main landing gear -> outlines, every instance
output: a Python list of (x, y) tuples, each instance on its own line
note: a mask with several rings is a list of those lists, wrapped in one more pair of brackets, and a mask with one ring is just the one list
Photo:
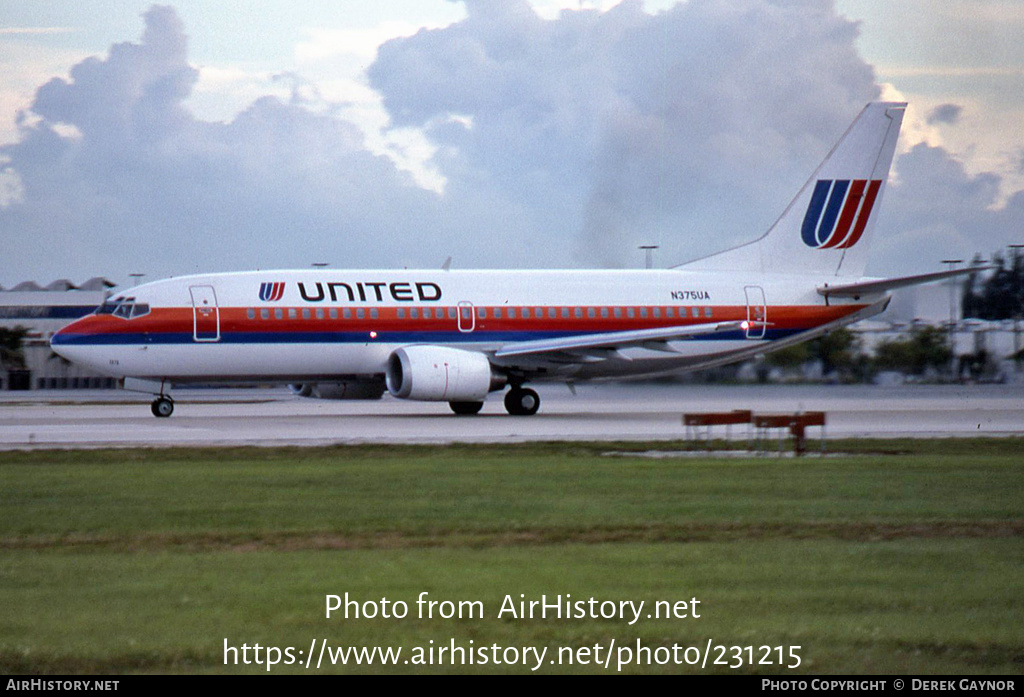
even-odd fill
[(448, 403), (452, 411), (457, 415), (474, 415), (480, 412), (483, 406), (483, 402), (475, 402), (457, 401)]
[(523, 416), (528, 416), (536, 414), (540, 405), (540, 399), (538, 394), (534, 390), (518, 386), (513, 386), (504, 398), (504, 404), (506, 409), (510, 415)]
[(170, 417), (174, 410), (174, 404), (172, 400), (165, 396), (160, 396), (152, 402), (151, 407), (152, 414), (159, 418), (163, 418)]
[[(514, 386), (509, 390), (504, 399), (505, 408), (510, 415), (521, 416), (528, 416), (536, 414), (540, 405), (539, 395), (532, 389)], [(476, 402), (457, 401), (448, 403), (451, 409), (456, 415), (474, 415), (479, 413), (483, 406), (483, 402)]]

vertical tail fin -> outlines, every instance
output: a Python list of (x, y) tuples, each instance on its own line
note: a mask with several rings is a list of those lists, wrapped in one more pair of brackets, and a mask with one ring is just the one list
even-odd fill
[(874, 102), (867, 105), (773, 226), (759, 240), (682, 265), (689, 270), (744, 270), (858, 277), (863, 275), (879, 206), (893, 158), (906, 104), (894, 102)]

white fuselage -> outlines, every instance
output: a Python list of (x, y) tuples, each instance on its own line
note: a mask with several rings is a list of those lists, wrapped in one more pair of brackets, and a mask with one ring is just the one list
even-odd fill
[(143, 285), (126, 292), (119, 304), (70, 325), (54, 338), (53, 347), (61, 355), (111, 375), (177, 382), (325, 380), (383, 374), (390, 353), (406, 345), (436, 345), (489, 354), (508, 344), (550, 338), (747, 320), (747, 328), (699, 335), (652, 348), (637, 344), (612, 352), (575, 352), (576, 359), (546, 354), (491, 360), (497, 367), (519, 372), (529, 379), (582, 379), (643, 374), (704, 366), (768, 350), (772, 342), (786, 341), (870, 315), (874, 301), (826, 300), (814, 290), (823, 279), (806, 276), (675, 271), (339, 271), (315, 270), (230, 273), (184, 277)]

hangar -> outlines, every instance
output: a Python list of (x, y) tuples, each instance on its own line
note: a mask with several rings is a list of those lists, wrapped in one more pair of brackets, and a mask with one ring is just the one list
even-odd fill
[(102, 277), (95, 277), (78, 286), (63, 278), (44, 286), (31, 281), (22, 282), (10, 289), (0, 288), (0, 331), (5, 339), (13, 339), (13, 343), (20, 343), (20, 348), (5, 346), (0, 356), (0, 390), (101, 388), (112, 388), (116, 386), (116, 380), (72, 364), (53, 353), (49, 345), (50, 336), (72, 321), (93, 312), (103, 301), (115, 284)]

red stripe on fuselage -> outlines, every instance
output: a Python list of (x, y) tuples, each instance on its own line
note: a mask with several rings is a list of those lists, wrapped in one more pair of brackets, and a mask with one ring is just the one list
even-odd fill
[[(674, 317), (665, 316), (670, 306), (657, 306), (660, 317), (653, 317), (655, 306), (581, 306), (582, 317), (575, 317), (576, 306), (516, 306), (516, 318), (508, 318), (508, 307), (479, 306), (473, 307), (475, 330), (461, 333), (467, 337), (487, 332), (543, 332), (598, 333), (747, 320), (747, 305), (734, 306), (671, 306)], [(348, 307), (352, 317), (343, 318), (344, 307), (320, 308), (325, 316), (316, 318), (316, 308), (302, 307), (265, 308), (220, 308), (220, 336), (240, 333), (399, 332), (458, 332), (458, 320), (448, 316), (448, 307), (430, 307), (432, 316), (442, 309), (444, 317), (410, 318), (410, 307), (388, 307), (364, 308)], [(96, 335), (145, 334), (192, 334), (194, 329), (193, 308), (153, 308), (149, 315), (129, 320), (108, 315), (93, 315), (77, 321), (62, 331), (68, 334)], [(864, 307), (860, 304), (832, 306), (768, 306), (767, 311), (768, 329), (773, 330), (807, 330), (839, 319)], [(329, 309), (337, 309), (338, 318), (329, 318)], [(259, 313), (268, 308), (268, 319), (263, 319)], [(359, 319), (354, 315), (362, 308), (365, 316)], [(530, 318), (522, 317), (524, 308), (529, 310)], [(681, 319), (678, 314), (685, 308), (687, 317)], [(641, 309), (646, 310), (648, 317), (639, 317)], [(562, 317), (563, 308), (568, 310), (569, 318)], [(370, 316), (372, 308), (378, 313), (376, 319)], [(699, 317), (692, 316), (694, 308), (699, 309)], [(303, 309), (310, 313), (309, 319), (302, 316)], [(501, 310), (502, 318), (495, 317), (495, 310)], [(550, 317), (548, 311), (555, 308), (555, 317)], [(600, 317), (602, 310), (606, 310), (609, 317)], [(592, 308), (597, 317), (587, 317)], [(404, 311), (405, 317), (397, 316), (400, 309)], [(614, 317), (616, 307), (622, 316)], [(274, 317), (279, 309), (283, 318)], [(626, 316), (631, 309), (635, 317)], [(710, 317), (704, 311), (711, 308)]]

